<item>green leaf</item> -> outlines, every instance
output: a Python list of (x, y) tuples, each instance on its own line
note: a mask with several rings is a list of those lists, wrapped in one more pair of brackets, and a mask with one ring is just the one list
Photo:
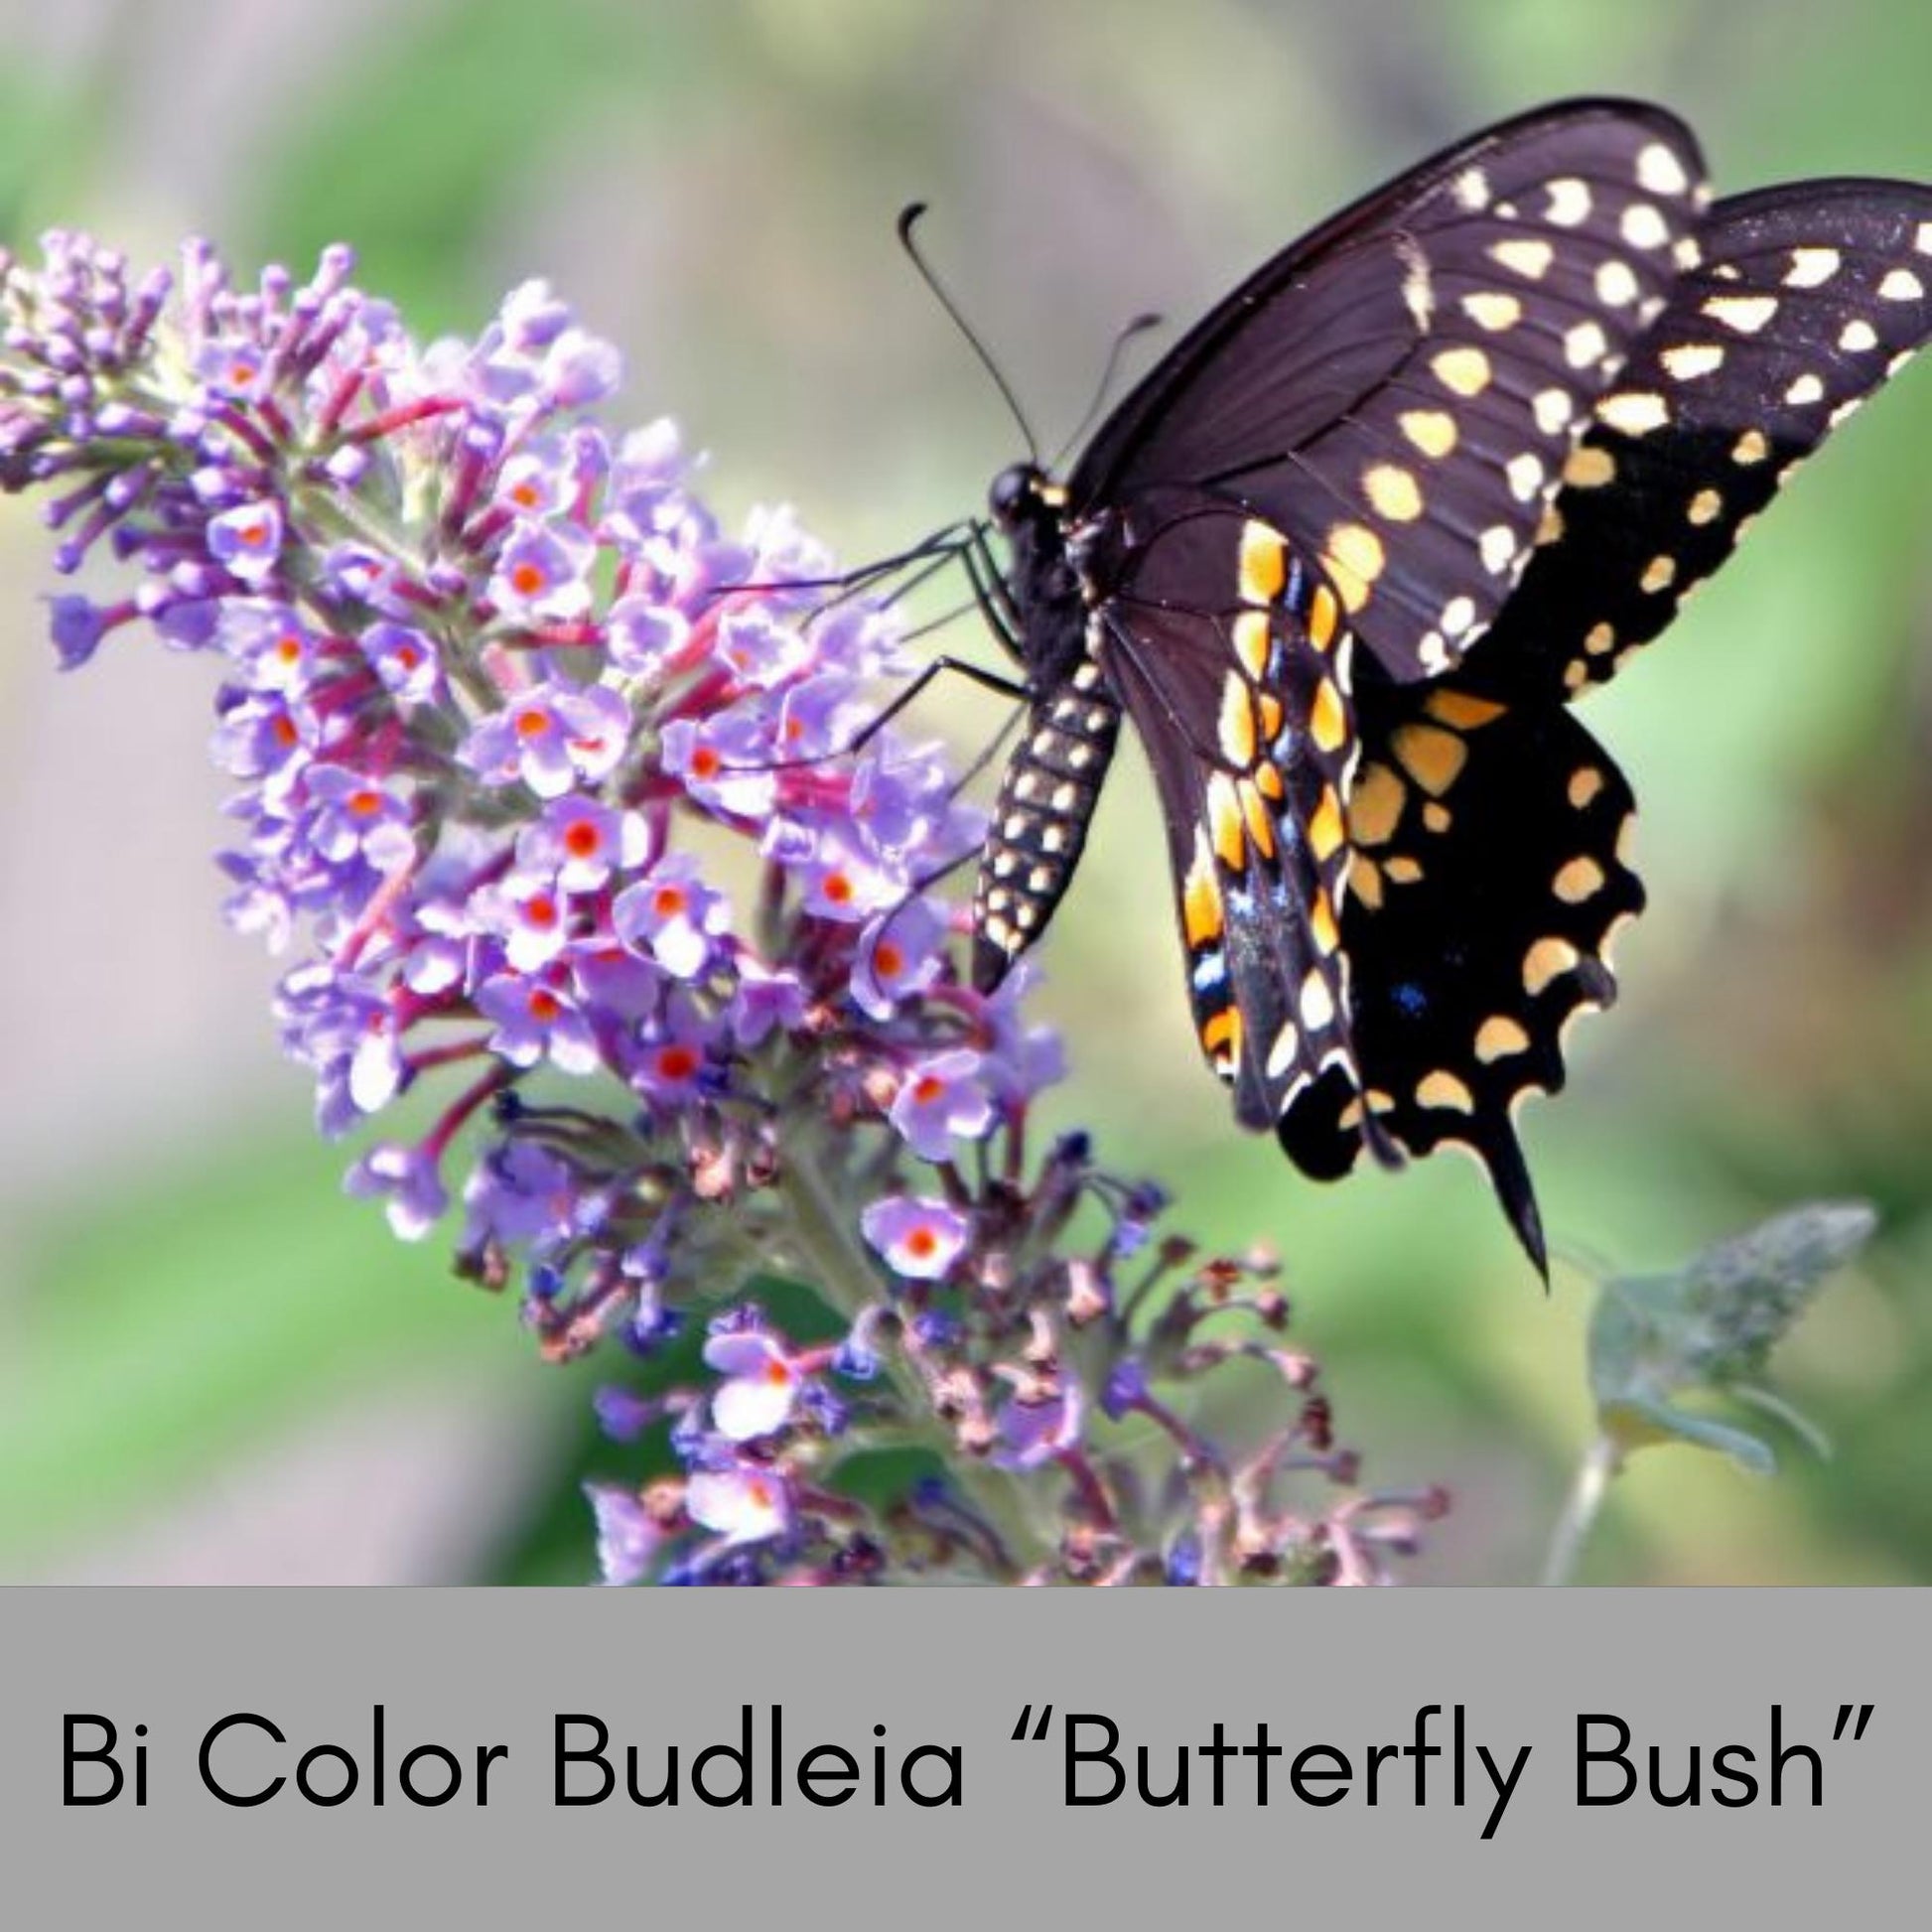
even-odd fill
[(1768, 1473), (1776, 1464), (1770, 1448), (1755, 1437), (1681, 1407), (1680, 1396), (1728, 1396), (1786, 1423), (1815, 1447), (1823, 1441), (1811, 1424), (1762, 1384), (1769, 1351), (1800, 1317), (1825, 1282), (1868, 1241), (1877, 1224), (1874, 1210), (1864, 1202), (1814, 1202), (1781, 1214), (1737, 1236), (1708, 1247), (1677, 1271), (1655, 1276), (1605, 1280), (1589, 1323), (1588, 1379), (1602, 1429), (1625, 1453), (1655, 1442), (1674, 1440), (1721, 1450), (1752, 1469)]

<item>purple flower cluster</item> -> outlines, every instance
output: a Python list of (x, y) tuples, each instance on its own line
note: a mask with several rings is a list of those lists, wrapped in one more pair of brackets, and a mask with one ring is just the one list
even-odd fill
[[(204, 246), (136, 285), (119, 257), (80, 235), (53, 233), (38, 269), (5, 263), (0, 368), (0, 487), (42, 494), (63, 576), (104, 553), (135, 578), (128, 595), (53, 599), (56, 650), (71, 669), (143, 621), (168, 644), (218, 665), (214, 758), (233, 780), (230, 922), (298, 955), (276, 998), (285, 1047), (314, 1071), (323, 1133), (407, 1119), (365, 1149), (347, 1180), (416, 1240), (460, 1203), (459, 1270), (491, 1288), (514, 1282), (543, 1353), (562, 1360), (613, 1337), (646, 1363), (598, 1402), (606, 1432), (666, 1474), (593, 1488), (602, 1569), (612, 1581), (839, 1582), (944, 1574), (1026, 1581), (1379, 1580), (1439, 1497), (1354, 1494), (1309, 1360), (1282, 1343), (1287, 1305), (1263, 1264), (1207, 1263), (1150, 1232), (1161, 1198), (1105, 1176), (1079, 1136), (1028, 1157), (1031, 1103), (1062, 1071), (1057, 1040), (1027, 1017), (1024, 972), (987, 1000), (962, 981), (952, 953), (962, 914), (929, 886), (981, 833), (935, 751), (865, 727), (901, 658), (893, 610), (826, 589), (830, 558), (780, 511), (727, 534), (696, 492), (676, 431), (664, 421), (613, 440), (589, 414), (618, 384), (618, 358), (538, 282), (516, 289), (478, 341), (417, 345), (333, 249), (305, 286), (275, 268), (244, 290)], [(1237, 1359), (1277, 1374), (1286, 1420), (1240, 1448), (1209, 1440), (1173, 1389)], [(885, 1502), (858, 1502), (840, 1479), (853, 1455), (918, 1449), (933, 1468)], [(789, 1284), (821, 1308), (816, 1339), (789, 1332), (768, 1310)]]

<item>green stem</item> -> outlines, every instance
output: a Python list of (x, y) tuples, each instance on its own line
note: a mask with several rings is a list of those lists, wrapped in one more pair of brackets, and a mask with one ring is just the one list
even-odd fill
[(1583, 1456), (1553, 1537), (1541, 1578), (1544, 1586), (1562, 1586), (1572, 1582), (1610, 1485), (1621, 1464), (1621, 1449), (1607, 1434), (1599, 1431)]
[[(789, 1230), (808, 1278), (837, 1311), (852, 1320), (879, 1299), (879, 1279), (870, 1255), (855, 1236), (809, 1133), (803, 1131), (785, 1145), (778, 1188), (786, 1204)], [(975, 1511), (994, 1529), (1018, 1569), (1028, 1570), (1051, 1556), (1019, 1482), (1005, 1471), (959, 1454), (948, 1430), (929, 1414), (927, 1393), (912, 1368), (894, 1350), (883, 1351), (884, 1366), (898, 1395), (909, 1438), (934, 1450)]]

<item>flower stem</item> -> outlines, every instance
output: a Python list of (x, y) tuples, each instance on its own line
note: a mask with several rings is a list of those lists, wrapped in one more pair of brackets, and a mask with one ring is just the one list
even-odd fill
[[(871, 1259), (854, 1236), (839, 1203), (835, 1185), (820, 1164), (818, 1147), (802, 1133), (786, 1145), (778, 1189), (786, 1204), (790, 1233), (810, 1280), (835, 1311), (852, 1320), (879, 1299), (879, 1280)], [(897, 1349), (882, 1350), (885, 1368), (897, 1390), (912, 1439), (931, 1449), (947, 1466), (949, 1476), (971, 1499), (972, 1507), (995, 1528), (1002, 1544), (1024, 1571), (1051, 1556), (1015, 1481), (1002, 1470), (958, 1454), (948, 1431), (935, 1419), (923, 1425), (914, 1419), (931, 1416), (929, 1397)]]
[(1621, 1453), (1617, 1445), (1607, 1434), (1599, 1431), (1582, 1458), (1552, 1540), (1540, 1581), (1545, 1587), (1571, 1584), (1609, 1487), (1621, 1464)]

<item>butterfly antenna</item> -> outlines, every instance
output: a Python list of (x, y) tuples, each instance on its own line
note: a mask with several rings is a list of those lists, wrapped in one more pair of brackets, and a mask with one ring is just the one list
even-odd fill
[(1162, 325), (1164, 317), (1153, 313), (1145, 313), (1135, 317), (1118, 332), (1111, 346), (1092, 400), (1079, 422), (1053, 460), (1052, 468), (1056, 471), (1063, 465), (1067, 457), (1082, 441), (1100, 414), (1111, 390), (1127, 347), (1135, 338)]
[(927, 208), (925, 203), (913, 203), (903, 207), (896, 223), (899, 242), (924, 284), (958, 330), (998, 389), (1025, 440), (1031, 460), (1037, 466), (1040, 460), (1038, 445), (1011, 385), (921, 251), (912, 230)]

